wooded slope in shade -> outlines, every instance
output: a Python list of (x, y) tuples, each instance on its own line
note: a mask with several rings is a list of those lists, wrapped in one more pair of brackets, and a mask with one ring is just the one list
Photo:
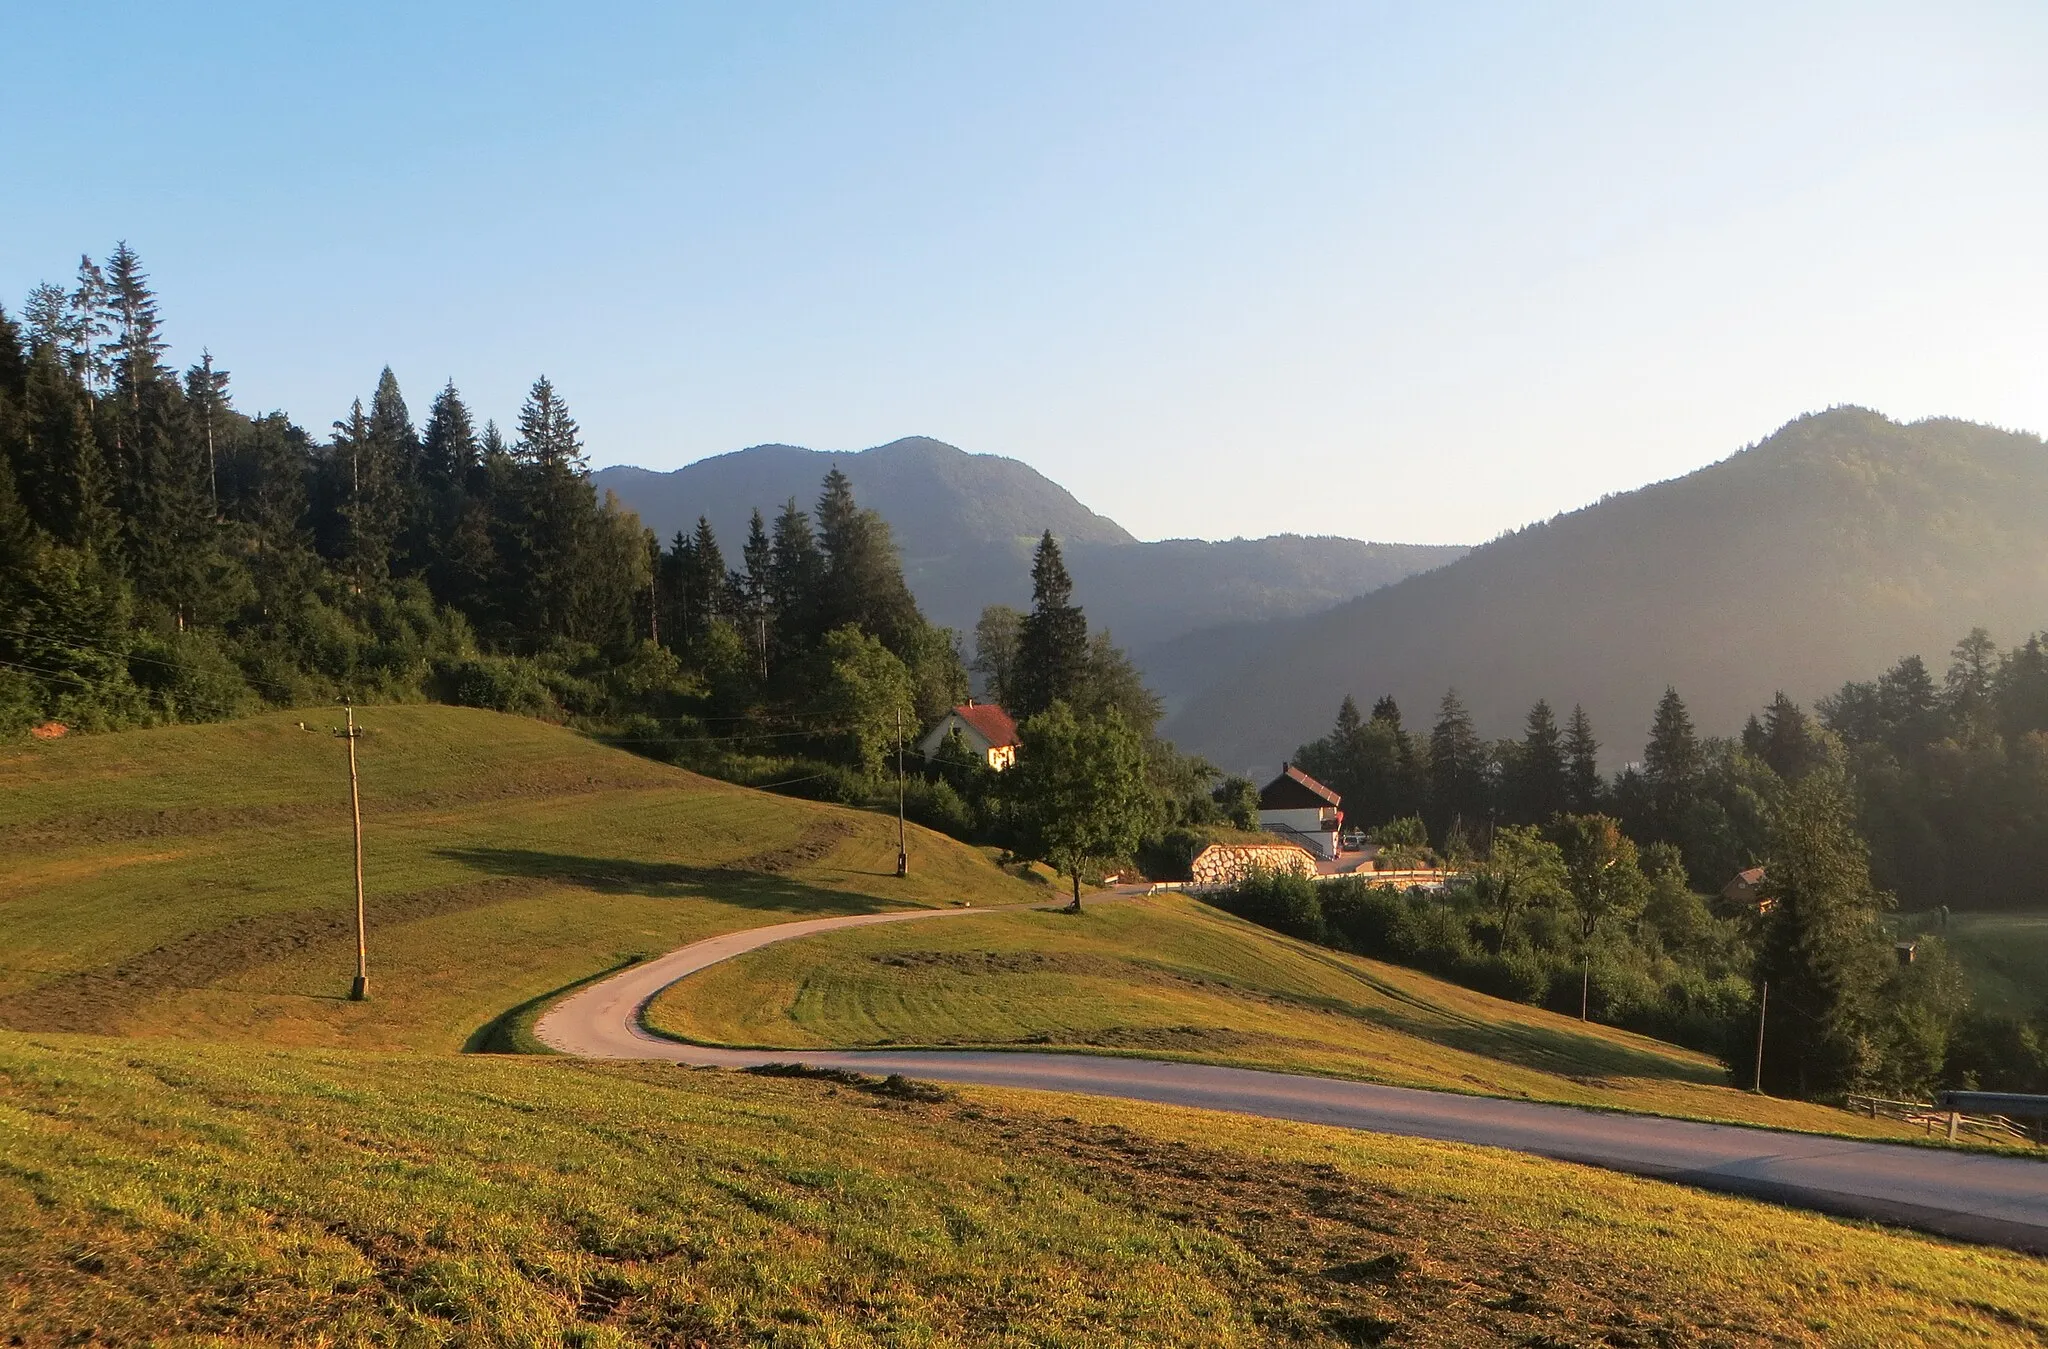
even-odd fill
[(1451, 564), (1350, 602), (1272, 643), (1238, 677), (1195, 698), (1167, 727), (1176, 742), (1231, 769), (1269, 767), (1320, 731), (1343, 695), (1392, 695), (1419, 713), (1455, 685), (1484, 735), (1509, 734), (1535, 698), (1586, 707), (1614, 763), (1631, 756), (1666, 685), (1678, 687), (1704, 733), (1731, 734), (1779, 688), (1806, 700), (1915, 652), (1938, 664), (1962, 629), (1979, 624), (2014, 641), (2048, 621), (2048, 457), (2039, 438), (1945, 418), (1903, 425), (1862, 409), (1844, 408), (1798, 418), (1758, 445), (1687, 476), (1615, 497), (1493, 541)]
[[(614, 493), (664, 540), (704, 516), (725, 541), (744, 538), (750, 509), (769, 511), (791, 496), (808, 503), (827, 467), (839, 466), (864, 504), (880, 511), (902, 550), (905, 574), (922, 608), (935, 622), (968, 632), (985, 604), (1026, 604), (1030, 547), (1048, 528), (1060, 539), (1074, 573), (1077, 597), (1096, 628), (1107, 628), (1134, 650), (1216, 624), (1301, 614), (1332, 606), (1463, 554), (1462, 547), (1373, 543), (1344, 538), (1287, 535), (1216, 542), (1182, 539), (1143, 543), (1028, 465), (1002, 456), (970, 453), (931, 438), (911, 437), (860, 452), (840, 454), (769, 444), (705, 459), (665, 474), (623, 465), (596, 472), (594, 485)], [(1171, 650), (1161, 650), (1157, 663), (1142, 661), (1150, 678), (1175, 688), (1206, 682), (1202, 668), (1182, 668)]]

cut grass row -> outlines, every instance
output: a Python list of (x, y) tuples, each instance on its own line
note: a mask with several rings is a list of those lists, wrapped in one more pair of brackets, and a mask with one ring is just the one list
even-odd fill
[(2048, 1335), (2048, 1264), (2026, 1257), (1910, 1236), (1487, 1150), (1141, 1105), (978, 1089), (923, 1103), (827, 1082), (561, 1060), (398, 1055), (0, 1033), (0, 1333), (28, 1345), (111, 1341), (590, 1345), (1111, 1344), (2025, 1344)]
[(173, 1035), (210, 1041), (456, 1050), (508, 1008), (636, 956), (663, 951), (707, 935), (789, 918), (883, 908), (1041, 899), (1047, 891), (1004, 875), (979, 851), (916, 829), (911, 877), (895, 877), (895, 822), (868, 813), (762, 795), (637, 758), (539, 722), (465, 709), (405, 705), (361, 712), (372, 1000), (345, 1001), (353, 960), (353, 889), (345, 749), (321, 724), (301, 731), (298, 714), (5, 747), (0, 756), (0, 1028)]
[(1489, 997), (1401, 967), (1353, 957), (1283, 937), (1185, 897), (1163, 896), (1092, 905), (1082, 914), (1027, 911), (842, 931), (763, 948), (675, 984), (650, 1006), (646, 1019), (657, 1030), (699, 1043), (797, 1050), (844, 1046), (1058, 1047), (1328, 1074), (1392, 1083), (1862, 1136), (1910, 1137), (1904, 1126), (1807, 1103), (1777, 1100), (1731, 1089), (1718, 1062), (1663, 1042)]

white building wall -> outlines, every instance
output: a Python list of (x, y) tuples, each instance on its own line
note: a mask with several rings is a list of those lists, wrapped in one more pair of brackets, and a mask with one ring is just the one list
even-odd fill
[(1337, 855), (1338, 841), (1335, 831), (1326, 828), (1321, 807), (1278, 810), (1261, 810), (1260, 815), (1261, 827), (1276, 827), (1298, 831), (1304, 844), (1314, 848), (1324, 857), (1333, 858)]

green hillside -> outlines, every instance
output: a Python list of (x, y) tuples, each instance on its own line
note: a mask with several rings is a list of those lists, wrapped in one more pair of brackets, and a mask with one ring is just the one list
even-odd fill
[(1803, 703), (1918, 652), (1937, 666), (1960, 634), (1980, 624), (2010, 643), (2048, 622), (2048, 546), (2039, 524), (2048, 514), (2048, 455), (2038, 437), (1948, 419), (1901, 425), (1872, 412), (1847, 407), (1795, 420), (1760, 444), (1693, 474), (1617, 496), (1491, 542), (1452, 563), (1328, 611), (1309, 628), (1279, 629), (1258, 660), (1187, 705), (1166, 728), (1176, 742), (1233, 770), (1272, 765), (1322, 732), (1347, 692), (1368, 701), (1388, 692), (1417, 715), (1455, 685), (1484, 735), (1509, 734), (1539, 696), (1560, 709), (1583, 703), (1616, 763), (1640, 743), (1658, 695), (1675, 684), (1704, 732), (1731, 734), (1779, 688)]
[(0, 1033), (0, 1337), (13, 1344), (910, 1345), (2033, 1344), (2048, 1330), (2048, 1269), (2037, 1259), (1907, 1236), (1637, 1179), (1479, 1149), (1112, 1101), (974, 1089), (931, 1102), (841, 1085), (654, 1066), (312, 1051)]
[(629, 755), (541, 722), (466, 709), (412, 704), (360, 712), (372, 996), (364, 1005), (344, 1001), (353, 965), (353, 890), (345, 744), (328, 733), (333, 714), (280, 713), (239, 721), (0, 747), (0, 899), (8, 940), (0, 946), (0, 1027), (377, 1048), (456, 1049), (501, 1011), (641, 954), (658, 953), (703, 936), (783, 918), (888, 907), (1037, 899), (1045, 891), (1005, 877), (979, 851), (918, 829), (909, 879), (894, 877), (895, 822), (874, 815), (748, 791)]
[(1662, 1042), (1487, 996), (1401, 967), (1353, 957), (1284, 937), (1181, 896), (1093, 904), (1082, 916), (1031, 910), (952, 920), (943, 925), (855, 929), (768, 947), (692, 976), (661, 995), (648, 1011), (650, 1025), (699, 1043), (801, 1050), (837, 1046), (939, 1045), (1082, 1049), (1346, 1076), (1401, 1085), (1574, 1103), (1836, 1133), (1903, 1137), (1904, 1127), (1805, 1102), (1764, 1098), (1730, 1088), (1719, 1062)]

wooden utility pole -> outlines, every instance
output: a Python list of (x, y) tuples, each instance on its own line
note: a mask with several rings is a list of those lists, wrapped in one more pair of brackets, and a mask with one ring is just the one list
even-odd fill
[(1768, 981), (1764, 980), (1761, 986), (1759, 1013), (1759, 1023), (1756, 1049), (1753, 1091), (1758, 1094), (1762, 1094), (1761, 1077), (1765, 1039), (1765, 1023), (1768, 1001)]
[(351, 703), (346, 705), (347, 729), (340, 733), (347, 741), (354, 838), (354, 862), (356, 917), (356, 970), (350, 994), (351, 1001), (365, 1001), (368, 993), (363, 862), (363, 837), (355, 741), (360, 734), (353, 720), (353, 709)]
[(898, 778), (899, 848), (896, 874), (900, 877), (907, 876), (907, 844), (904, 803), (904, 743), (902, 723), (902, 710), (900, 704), (896, 711), (898, 742), (898, 752), (897, 756)]

